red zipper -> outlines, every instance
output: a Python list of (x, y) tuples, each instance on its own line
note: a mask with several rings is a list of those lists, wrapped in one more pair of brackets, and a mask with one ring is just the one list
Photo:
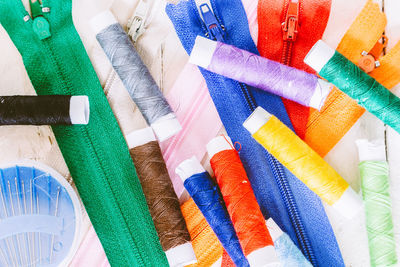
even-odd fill
[(283, 37), (283, 45), (281, 63), (286, 65), (290, 65), (291, 58), (292, 54), (292, 49), (293, 45), (296, 40), (298, 32), (299, 21), (300, 7), (300, 2), (296, 1), (285, 0), (285, 5), (286, 12), (285, 10), (286, 15), (284, 20), (282, 24)]

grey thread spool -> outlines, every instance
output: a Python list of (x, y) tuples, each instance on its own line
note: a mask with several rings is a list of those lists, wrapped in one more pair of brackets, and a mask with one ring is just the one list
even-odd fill
[(92, 19), (91, 22), (93, 28), (96, 33), (96, 37), (100, 45), (109, 59), (114, 69), (121, 79), (132, 99), (136, 104), (147, 122), (153, 129), (159, 140), (163, 141), (174, 135), (182, 128), (167, 101), (134, 47), (129, 37), (110, 11), (105, 11)]

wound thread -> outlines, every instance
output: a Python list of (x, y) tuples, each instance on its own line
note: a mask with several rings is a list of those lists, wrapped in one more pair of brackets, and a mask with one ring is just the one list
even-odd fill
[(259, 143), (299, 179), (328, 204), (331, 205), (347, 217), (353, 217), (362, 204), (361, 200), (344, 179), (326, 162), (313, 150), (292, 131), (277, 118), (260, 107), (258, 107), (244, 124), (245, 128), (250, 132), (255, 140)]
[[(137, 173), (156, 229), (163, 249), (166, 252), (167, 258), (171, 266), (180, 266), (180, 264), (190, 264), (196, 262), (193, 250), (190, 243), (191, 239), (183, 216), (180, 208), (180, 204), (174, 190), (158, 143), (152, 133), (151, 127), (134, 132), (127, 136), (131, 156), (136, 168)], [(151, 133), (151, 138), (146, 140), (146, 135), (141, 143), (138, 136), (144, 134)]]
[[(224, 248), (236, 266), (250, 266), (243, 252), (237, 235), (227, 210), (220, 191), (217, 185), (206, 171), (201, 166), (199, 161), (194, 157), (184, 161), (177, 167), (176, 171), (184, 181), (184, 186), (216, 235)], [(198, 165), (197, 170), (190, 168), (194, 165)]]
[(144, 64), (129, 38), (121, 26), (117, 23), (109, 26), (101, 32), (96, 35), (98, 41), (111, 62), (115, 70), (121, 79), (133, 100), (139, 108), (147, 122), (150, 125), (163, 116), (172, 113), (172, 110), (162, 94), (158, 86), (155, 82), (147, 68)]
[(106, 11), (93, 18), (91, 22), (93, 27), (96, 31), (96, 37), (100, 45), (109, 59), (114, 69), (120, 78), (132, 99), (136, 104), (143, 115), (148, 125), (152, 126), (159, 140), (162, 141), (167, 139), (177, 133), (181, 128), (171, 108), (146, 66), (141, 59), (132, 42), (129, 37), (110, 11)]
[(187, 230), (186, 225), (181, 212), (178, 198), (174, 192), (158, 143), (155, 140), (146, 144), (130, 149), (130, 153), (134, 162), (146, 199), (148, 205), (164, 251), (185, 243), (190, 242), (190, 236)]
[[(250, 265), (256, 264), (258, 266), (277, 261), (272, 239), (265, 224), (265, 220), (259, 207), (248, 178), (243, 166), (240, 160), (238, 152), (234, 150), (228, 136), (221, 136), (212, 140), (206, 147), (211, 158), (210, 163), (214, 172), (229, 214), (231, 218), (242, 248), (249, 261)], [(260, 255), (250, 256), (258, 250), (263, 251)], [(267, 252), (268, 247), (273, 249)]]
[(87, 96), (50, 95), (46, 96), (0, 96), (0, 125), (62, 125), (83, 124), (87, 124), (89, 120), (89, 104)]
[(361, 187), (363, 196), (366, 215), (366, 219), (371, 266), (395, 266), (397, 263), (396, 246), (394, 236), (391, 201), (389, 191), (389, 176), (388, 163), (384, 161), (364, 161), (359, 163), (359, 168), (361, 176)]
[(322, 41), (318, 41), (311, 50), (305, 59), (306, 64), (318, 71), (319, 75), (338, 87), (341, 91), (357, 101), (357, 103), (395, 130), (400, 133), (400, 99), (389, 90), (382, 85), (341, 54), (330, 47)]
[(305, 106), (321, 109), (328, 95), (333, 86), (314, 75), (282, 64), (262, 57), (231, 45), (207, 39), (201, 36), (198, 36), (190, 56), (190, 62), (205, 68), (210, 71), (238, 81), (296, 102)]
[(396, 243), (395, 245), (394, 231), (390, 193), (389, 176), (389, 167), (386, 160), (385, 147), (383, 140), (379, 140), (369, 141), (365, 139), (355, 141), (358, 147), (360, 160), (359, 167), (361, 178), (361, 188), (364, 202), (364, 206), (366, 217), (366, 223), (368, 238), (371, 266), (397, 266)]
[(217, 262), (224, 250), (221, 244), (213, 231), (196, 205), (191, 197), (189, 200), (184, 203), (181, 207), (182, 213), (184, 217), (187, 222), (187, 226), (192, 240), (193, 247), (195, 251), (198, 261), (196, 265), (192, 265), (191, 267), (208, 267), (212, 265)]

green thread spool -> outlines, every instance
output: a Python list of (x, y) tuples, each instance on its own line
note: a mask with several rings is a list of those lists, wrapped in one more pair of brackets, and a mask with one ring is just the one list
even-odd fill
[[(370, 255), (370, 262), (372, 267), (395, 266), (397, 263), (396, 246), (394, 236), (394, 231), (392, 217), (392, 211), (389, 190), (389, 171), (388, 164), (385, 159), (383, 143), (382, 145), (371, 143), (366, 140), (358, 140), (357, 144), (359, 148), (360, 158), (359, 168), (361, 176), (361, 185), (366, 215), (366, 221), (368, 238)], [(383, 154), (383, 156), (378, 156)]]
[(377, 117), (395, 130), (400, 133), (400, 99), (386, 88), (342, 55), (320, 40), (314, 46), (310, 51), (304, 60), (305, 63), (319, 73), (319, 75), (336, 86), (343, 92), (355, 100), (361, 106)]

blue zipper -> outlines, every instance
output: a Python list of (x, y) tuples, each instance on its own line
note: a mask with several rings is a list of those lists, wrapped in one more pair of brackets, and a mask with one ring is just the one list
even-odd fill
[[(302, 251), (313, 266), (317, 266), (316, 259), (308, 237), (306, 236), (304, 225), (302, 221), (292, 192), (289, 185), (282, 166), (272, 155), (267, 152), (265, 152), (267, 158), (274, 177), (275, 177), (281, 194), (297, 237)], [(217, 13), (214, 0), (211, 0), (212, 11), (206, 3), (199, 6), (204, 21), (205, 27), (203, 26), (206, 37), (220, 41), (224, 41), (225, 33), (225, 28), (221, 22), (222, 22)], [(240, 89), (247, 105), (252, 113), (257, 106), (256, 102), (252, 94), (244, 83), (235, 82)]]

